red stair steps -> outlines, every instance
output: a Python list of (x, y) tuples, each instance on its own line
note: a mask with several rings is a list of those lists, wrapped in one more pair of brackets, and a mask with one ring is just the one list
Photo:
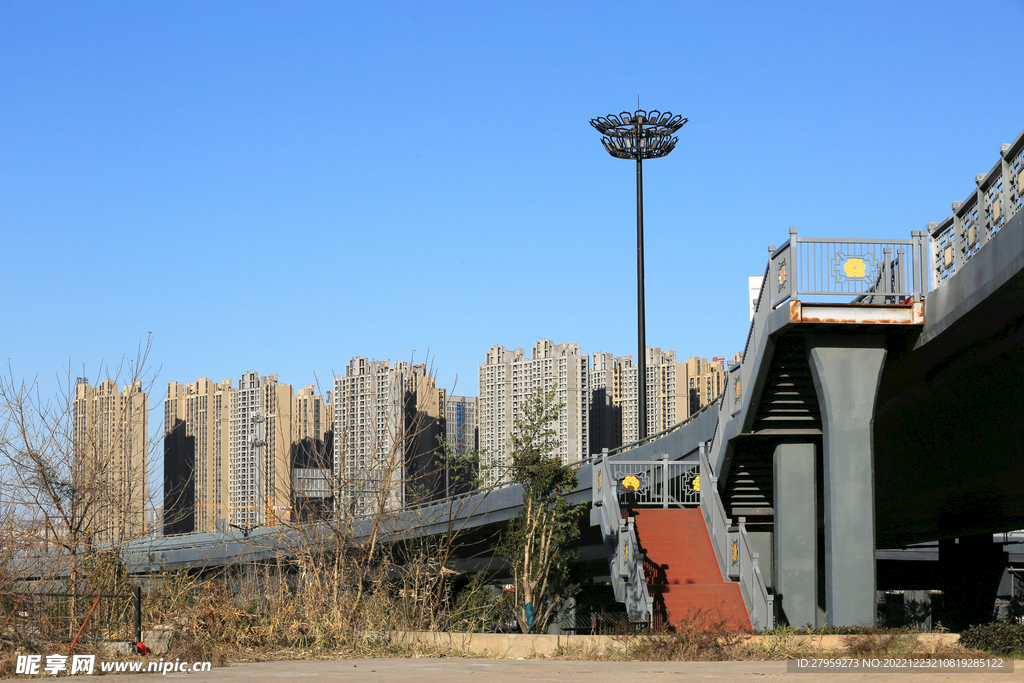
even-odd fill
[(700, 508), (637, 508), (632, 510), (641, 549), (646, 555), (644, 566), (650, 593), (655, 602), (655, 622), (678, 629), (751, 631), (751, 623), (737, 583), (723, 581)]

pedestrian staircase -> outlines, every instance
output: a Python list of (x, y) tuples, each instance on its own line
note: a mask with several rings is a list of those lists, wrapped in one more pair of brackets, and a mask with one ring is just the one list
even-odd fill
[(645, 555), (644, 570), (650, 594), (654, 601), (654, 625), (682, 630), (751, 630), (751, 624), (738, 583), (724, 581), (700, 508), (645, 508), (631, 510), (640, 547)]
[(773, 627), (773, 599), (765, 585), (742, 516), (736, 525), (726, 515), (718, 489), (718, 480), (707, 461), (706, 444), (699, 444), (699, 460), (671, 461), (665, 455), (655, 460), (613, 460), (603, 454), (592, 466), (593, 507), (590, 516), (591, 525), (600, 526), (608, 558), (611, 583), (617, 601), (625, 604), (631, 622), (659, 629), (668, 626), (690, 630), (758, 630)]

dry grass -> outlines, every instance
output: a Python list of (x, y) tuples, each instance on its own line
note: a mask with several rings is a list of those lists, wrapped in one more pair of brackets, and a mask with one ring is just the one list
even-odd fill
[(813, 655), (817, 657), (870, 657), (877, 658), (914, 656), (918, 658), (985, 658), (984, 653), (954, 645), (944, 644), (931, 647), (921, 646), (915, 637), (904, 634), (852, 636), (845, 638), (845, 647), (830, 649), (812, 648), (809, 643), (796, 641), (792, 636), (769, 635), (762, 639), (752, 640), (739, 633), (698, 634), (675, 633), (658, 635), (639, 635), (610, 646), (600, 646), (591, 644), (562, 646), (552, 655), (540, 655), (539, 658), (570, 660), (603, 661), (759, 661), (788, 660)]
[[(899, 657), (912, 655), (919, 658), (966, 658), (985, 657), (984, 653), (952, 643), (929, 639), (926, 643), (919, 640), (921, 633), (900, 629), (843, 629), (841, 633), (796, 630), (787, 626), (778, 627), (759, 636), (727, 628), (727, 620), (721, 617), (720, 610), (697, 610), (674, 622), (674, 632), (667, 633), (615, 636), (613, 646), (599, 646), (591, 643), (565, 646), (546, 658), (578, 660), (618, 661), (763, 661), (795, 659), (809, 655), (831, 657)], [(838, 636), (838, 645), (830, 649), (820, 648), (820, 636)]]
[[(744, 655), (740, 659), (763, 660), (789, 660), (809, 655), (841, 657), (903, 657), (912, 655), (917, 658), (976, 658), (980, 653), (957, 644), (934, 640), (922, 642), (919, 637), (921, 633), (899, 629), (857, 629), (855, 633), (845, 634), (835, 634), (808, 632), (798, 632), (788, 627), (779, 627), (767, 633), (761, 639), (750, 639), (743, 645)], [(838, 635), (841, 644), (837, 648), (823, 649), (812, 645), (812, 636)]]
[(399, 572), (375, 571), (373, 580), (359, 589), (349, 580), (327, 581), (323, 572), (309, 571), (299, 566), (250, 568), (203, 580), (183, 573), (168, 573), (150, 590), (145, 599), (144, 624), (171, 626), (189, 652), (201, 651), (249, 660), (295, 653), (301, 657), (344, 656), (454, 656), (450, 650), (398, 644), (387, 635), (393, 631), (478, 631), (501, 605), (483, 582), (471, 581), (456, 592), (449, 585), (438, 600), (436, 579), (422, 578), (431, 572), (421, 566)]
[(44, 654), (31, 644), (8, 629), (0, 638), (0, 679), (15, 678), (17, 654)]
[(355, 639), (336, 649), (315, 651), (299, 648), (288, 648), (276, 650), (254, 649), (240, 650), (232, 653), (231, 662), (251, 662), (289, 660), (327, 660), (373, 658), (479, 658), (483, 656), (471, 653), (454, 647), (433, 644), (400, 642), (386, 634), (374, 634), (373, 636)]

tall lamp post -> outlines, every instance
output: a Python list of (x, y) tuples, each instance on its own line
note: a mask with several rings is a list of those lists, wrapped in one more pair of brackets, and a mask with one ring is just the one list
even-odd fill
[(633, 113), (624, 112), (594, 119), (589, 122), (602, 136), (601, 140), (605, 148), (612, 157), (636, 160), (637, 211), (637, 281), (638, 315), (638, 437), (642, 441), (647, 435), (647, 402), (644, 273), (643, 221), (643, 191), (642, 160), (667, 156), (674, 148), (679, 139), (673, 135), (689, 120), (679, 115), (653, 110), (649, 112), (639, 109)]

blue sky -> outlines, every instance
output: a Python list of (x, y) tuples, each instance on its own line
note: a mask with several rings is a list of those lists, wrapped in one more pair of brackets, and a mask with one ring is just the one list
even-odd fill
[(168, 381), (235, 378), (251, 369), (299, 386), (328, 379), (354, 355), (420, 361), (430, 352), (443, 387), (474, 396), (477, 368), (490, 345), (527, 346), (540, 337), (579, 342), (584, 351), (635, 352), (635, 245), (634, 166), (606, 155), (588, 119), (642, 105), (690, 117), (671, 156), (645, 165), (648, 343), (689, 356), (732, 355), (745, 342), (747, 276), (763, 273), (768, 245), (783, 242), (791, 226), (810, 236), (902, 237), (946, 216), (1024, 126), (1024, 89), (1017, 84), (1020, 61), (1012, 27), (1024, 26), (1024, 2), (688, 3), (146, 2), (7, 2), (0, 3), (0, 226), (3, 248), (0, 354), (19, 376), (49, 378), (70, 364), (90, 377), (153, 333), (152, 362), (161, 368), (150, 404), (157, 408)]

